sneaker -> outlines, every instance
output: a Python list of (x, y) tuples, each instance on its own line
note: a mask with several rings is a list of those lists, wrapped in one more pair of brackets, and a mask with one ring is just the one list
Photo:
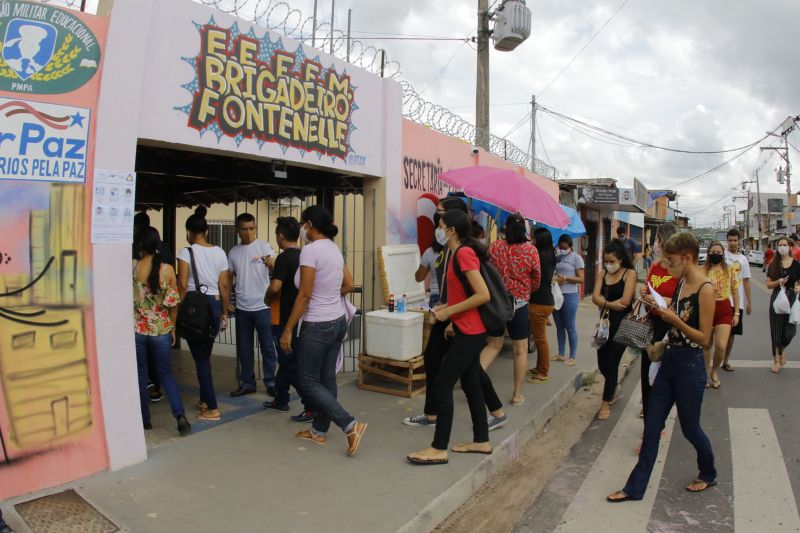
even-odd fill
[(302, 423), (309, 423), (313, 421), (314, 415), (313, 411), (305, 410), (297, 415), (289, 417), (293, 422)]
[(160, 391), (156, 390), (151, 390), (149, 394), (149, 401), (152, 403), (156, 403), (160, 401), (164, 398), (164, 394)]
[(191, 426), (185, 415), (182, 414), (177, 417), (177, 428), (180, 435), (184, 436), (188, 435), (191, 431)]
[(218, 409), (208, 410), (199, 412), (196, 416), (197, 420), (204, 421), (217, 421), (221, 420), (221, 415)]
[(264, 409), (273, 410), (284, 412), (289, 412), (289, 407), (287, 403), (282, 405), (277, 403), (277, 400), (273, 400), (271, 401), (267, 401), (263, 402)]
[(406, 417), (403, 419), (403, 423), (408, 426), (418, 427), (431, 426), (435, 426), (436, 422), (429, 419), (424, 413), (423, 414), (410, 417)]
[(356, 453), (359, 447), (360, 443), (367, 428), (368, 424), (357, 421), (352, 431), (347, 434), (347, 443), (348, 441), (347, 456), (353, 457)]
[(508, 421), (507, 414), (500, 417), (497, 417), (490, 414), (487, 419), (488, 423), (488, 430), (492, 431), (501, 427), (505, 425)]

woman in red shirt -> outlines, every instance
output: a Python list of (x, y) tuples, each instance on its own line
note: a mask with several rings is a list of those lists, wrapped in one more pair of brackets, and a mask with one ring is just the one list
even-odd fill
[(488, 425), (485, 403), (480, 383), (480, 353), (486, 343), (486, 329), (480, 316), (478, 308), (490, 300), (489, 290), (480, 272), (480, 261), (486, 260), (485, 252), (470, 236), (470, 218), (462, 211), (450, 210), (441, 215), (439, 226), (444, 231), (447, 238), (446, 246), (457, 258), (459, 266), (469, 283), (471, 295), (454, 271), (454, 261), (449, 261), (443, 286), (446, 304), (435, 306), (433, 312), (436, 320), (443, 322), (450, 320), (450, 324), (444, 332), (449, 341), (445, 346), (440, 369), (433, 384), (433, 400), (436, 406), (437, 420), (432, 446), (407, 455), (407, 461), (420, 465), (443, 464), (448, 462), (448, 447), (453, 418), (453, 390), (456, 383), (460, 380), (468, 402), (473, 425), (473, 442), (454, 446), (453, 452), (490, 454), (492, 450), (488, 436)]
[[(672, 276), (662, 263), (661, 258), (661, 248), (679, 229), (674, 223), (668, 222), (657, 227), (655, 245), (653, 249), (653, 263), (646, 277), (647, 282), (641, 292), (641, 296), (649, 295), (649, 284), (669, 305), (677, 287), (678, 280)], [(646, 349), (646, 353), (641, 359), (641, 385), (643, 409), (641, 413), (642, 417), (646, 416), (649, 396), (651, 389), (649, 378), (650, 362), (649, 353), (652, 349), (652, 342)], [(669, 325), (662, 321), (655, 313), (650, 313), (654, 326), (653, 342), (661, 341), (669, 330)]]
[(521, 391), (527, 373), (528, 359), (528, 340), (530, 333), (528, 302), (532, 292), (539, 287), (541, 280), (541, 271), (538, 250), (527, 238), (525, 219), (519, 214), (513, 214), (508, 217), (505, 224), (505, 239), (494, 241), (489, 250), (490, 260), (502, 277), (506, 287), (515, 298), (515, 313), (506, 326), (498, 331), (489, 331), (487, 345), (483, 350), (480, 357), (482, 367), (487, 370), (502, 350), (506, 328), (511, 339), (514, 356), (514, 387), (511, 404), (517, 406), (522, 405), (525, 399)]

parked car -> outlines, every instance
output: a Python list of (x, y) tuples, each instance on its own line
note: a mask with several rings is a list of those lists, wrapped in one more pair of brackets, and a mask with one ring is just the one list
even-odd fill
[(748, 254), (748, 260), (751, 265), (762, 266), (764, 265), (764, 252), (757, 250), (751, 250)]
[(699, 251), (698, 262), (700, 265), (705, 264), (706, 259), (707, 255), (707, 249), (706, 247), (702, 247)]

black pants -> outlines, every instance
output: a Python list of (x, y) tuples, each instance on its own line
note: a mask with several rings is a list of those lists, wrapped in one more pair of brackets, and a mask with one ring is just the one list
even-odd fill
[(455, 336), (449, 340), (445, 351), (442, 355), (438, 372), (433, 384), (433, 391), (427, 394), (433, 398), (437, 420), (432, 447), (441, 450), (447, 450), (452, 427), (454, 407), (453, 400), (453, 390), (456, 382), (461, 381), (462, 388), (466, 396), (473, 424), (473, 441), (479, 443), (488, 442), (488, 425), (485, 402), (481, 387), (480, 370), (480, 353), (486, 344), (487, 334), (473, 335), (465, 335), (457, 330)]
[[(614, 342), (613, 340), (609, 340), (601, 349), (597, 350), (598, 366), (600, 371), (604, 378), (604, 387), (602, 400), (608, 402), (612, 401), (617, 387), (618, 381), (619, 364), (627, 346)], [(609, 338), (613, 338), (612, 334)]]
[[(295, 328), (292, 337), (292, 345), (293, 351), (287, 355), (282, 349), (279, 342), (276, 342), (276, 348), (278, 364), (275, 381), (276, 394), (275, 399), (277, 405), (288, 405), (290, 398), (290, 387), (294, 387), (297, 392), (306, 411), (313, 411), (308, 400), (304, 395), (300, 387), (298, 372), (296, 349), (297, 341), (297, 329)], [(280, 339), (285, 329), (285, 324), (276, 326), (272, 326), (274, 340)]]
[[(444, 332), (449, 322), (438, 322), (432, 325), (428, 342), (425, 349), (424, 358), (426, 377), (426, 393), (424, 413), (430, 416), (436, 416), (437, 412), (433, 396), (434, 384), (441, 366), (443, 357), (448, 348), (450, 340), (444, 338)], [(501, 409), (503, 405), (494, 388), (491, 379), (479, 364), (479, 380), (484, 399), (489, 413)]]

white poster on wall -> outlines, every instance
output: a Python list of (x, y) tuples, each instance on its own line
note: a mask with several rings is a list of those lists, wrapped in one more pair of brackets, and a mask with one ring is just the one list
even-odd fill
[(95, 174), (92, 195), (92, 211), (91, 242), (95, 244), (122, 243), (130, 244), (133, 240), (133, 221), (135, 202), (136, 174), (131, 171), (119, 171), (97, 170)]

